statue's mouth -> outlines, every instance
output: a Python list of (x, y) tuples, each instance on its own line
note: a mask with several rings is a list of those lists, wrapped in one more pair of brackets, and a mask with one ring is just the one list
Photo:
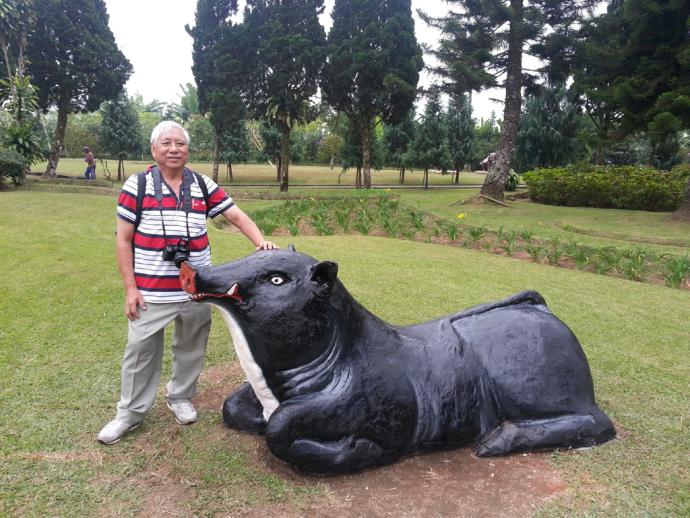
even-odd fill
[(196, 270), (188, 262), (184, 262), (181, 266), (179, 276), (182, 287), (190, 296), (195, 301), (201, 301), (208, 298), (230, 298), (235, 300), (242, 303), (243, 299), (239, 293), (239, 287), (238, 283), (234, 283), (227, 292), (221, 293), (199, 292), (196, 287)]

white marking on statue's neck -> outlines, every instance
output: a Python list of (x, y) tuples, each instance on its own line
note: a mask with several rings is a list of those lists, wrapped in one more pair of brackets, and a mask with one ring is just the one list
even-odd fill
[(280, 403), (279, 402), (269, 387), (264, 376), (261, 368), (254, 359), (246, 338), (242, 330), (236, 320), (227, 309), (214, 304), (219, 310), (231, 335), (239, 362), (255, 394), (263, 407), (263, 417), (267, 421)]

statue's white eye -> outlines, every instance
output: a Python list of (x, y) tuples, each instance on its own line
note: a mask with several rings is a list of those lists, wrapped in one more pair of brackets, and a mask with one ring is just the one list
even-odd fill
[(282, 276), (276, 275), (275, 275), (270, 278), (270, 282), (275, 285), (280, 285), (284, 283), (286, 281), (285, 280)]

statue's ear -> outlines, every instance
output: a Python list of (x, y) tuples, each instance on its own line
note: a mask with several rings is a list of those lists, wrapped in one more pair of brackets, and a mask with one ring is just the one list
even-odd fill
[(330, 290), (332, 287), (337, 277), (338, 267), (337, 263), (329, 261), (323, 261), (311, 267), (311, 281), (319, 285), (326, 287)]

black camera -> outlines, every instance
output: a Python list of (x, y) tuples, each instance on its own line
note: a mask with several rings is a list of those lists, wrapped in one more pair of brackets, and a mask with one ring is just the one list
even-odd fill
[(178, 268), (180, 268), (181, 264), (189, 259), (189, 245), (187, 239), (180, 239), (176, 245), (166, 245), (162, 255), (164, 261), (173, 261)]

